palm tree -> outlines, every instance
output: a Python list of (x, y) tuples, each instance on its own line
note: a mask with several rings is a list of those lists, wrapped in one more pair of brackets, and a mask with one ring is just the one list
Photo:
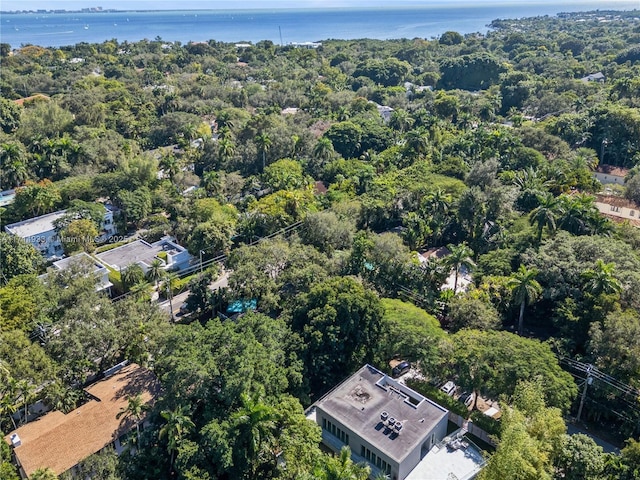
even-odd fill
[(326, 137), (320, 137), (316, 143), (313, 149), (313, 154), (315, 158), (319, 161), (319, 166), (321, 167), (333, 158), (335, 154), (334, 146), (330, 139)]
[(129, 289), (129, 291), (134, 298), (140, 301), (151, 301), (152, 288), (150, 284), (144, 280), (133, 285)]
[(21, 184), (30, 176), (25, 161), (25, 151), (21, 144), (10, 142), (0, 144), (0, 171), (2, 174), (0, 179), (3, 183), (5, 187), (15, 187)]
[(18, 384), (18, 389), (20, 390), (21, 394), (24, 404), (24, 423), (28, 423), (28, 410), (30, 401), (32, 400), (35, 392), (35, 387), (27, 380), (21, 380)]
[(146, 277), (148, 281), (153, 282), (157, 290), (158, 282), (162, 277), (164, 272), (163, 266), (163, 262), (159, 259), (156, 258), (150, 263), (149, 268), (146, 273)]
[(428, 134), (422, 129), (410, 130), (412, 131), (407, 132), (406, 137), (406, 146), (419, 157), (427, 152), (429, 143)]
[(268, 152), (272, 144), (272, 142), (268, 135), (264, 133), (256, 135), (254, 140), (258, 149), (262, 156), (263, 163), (262, 168), (264, 170), (266, 163), (266, 152)]
[(218, 154), (222, 162), (225, 163), (227, 162), (234, 156), (236, 147), (234, 142), (227, 138), (223, 138), (218, 141)]
[(615, 263), (605, 263), (602, 259), (598, 259), (593, 269), (585, 270), (581, 275), (584, 280), (586, 280), (585, 289), (594, 295), (619, 293), (622, 289), (622, 286), (620, 282), (613, 274), (615, 267)]
[(173, 182), (175, 176), (180, 170), (180, 166), (179, 162), (173, 154), (169, 153), (162, 156), (159, 163), (160, 168), (162, 169), (164, 173), (168, 174), (169, 178)]
[(612, 221), (602, 215), (598, 212), (588, 218), (589, 229), (591, 235), (597, 235), (607, 237), (612, 235), (613, 229), (613, 225)]
[(466, 244), (454, 245), (450, 244), (447, 248), (452, 252), (445, 259), (445, 263), (449, 268), (454, 269), (455, 273), (454, 284), (454, 293), (457, 293), (458, 276), (462, 267), (469, 269), (473, 268), (475, 264), (472, 259), (473, 252)]
[(224, 174), (220, 172), (216, 171), (207, 171), (203, 173), (202, 181), (203, 185), (208, 195), (215, 196), (219, 196), (222, 194), (224, 185), (223, 178)]
[(511, 275), (507, 283), (507, 287), (511, 290), (514, 302), (520, 304), (520, 309), (518, 323), (518, 332), (521, 336), (523, 332), (523, 320), (525, 305), (536, 300), (542, 292), (542, 288), (535, 278), (538, 274), (538, 270), (534, 268), (529, 269), (525, 266), (521, 264), (518, 270)]
[(17, 412), (17, 407), (12, 392), (5, 391), (3, 395), (0, 399), (0, 416), (8, 416), (13, 424), (14, 430), (17, 428), (13, 415)]
[(58, 410), (64, 413), (67, 413), (74, 410), (80, 398), (82, 390), (65, 387), (60, 381), (54, 381), (45, 388), (45, 400), (49, 406), (55, 410)]
[(548, 231), (552, 232), (556, 230), (556, 222), (558, 215), (558, 208), (559, 204), (557, 199), (550, 193), (548, 193), (543, 196), (538, 196), (539, 205), (530, 213), (529, 220), (530, 224), (537, 224), (537, 244), (540, 245), (542, 234), (544, 228), (547, 227)]
[(302, 139), (299, 135), (295, 134), (291, 136), (292, 143), (291, 154), (291, 158), (293, 159), (297, 159), (302, 149), (303, 145)]
[(351, 452), (350, 447), (346, 446), (341, 449), (340, 455), (336, 457), (327, 457), (326, 462), (322, 465), (318, 476), (323, 480), (366, 480), (369, 476), (371, 472), (369, 466), (365, 464), (356, 464), (351, 459)]
[(594, 150), (589, 148), (581, 147), (574, 152), (571, 164), (575, 170), (583, 169), (587, 169), (593, 171), (597, 168), (599, 161), (597, 154)]
[(120, 417), (131, 418), (134, 420), (136, 427), (137, 441), (138, 449), (140, 445), (140, 434), (139, 425), (144, 413), (148, 410), (148, 406), (144, 402), (141, 395), (139, 394), (135, 396), (127, 398), (127, 407), (122, 407), (116, 416), (116, 420), (122, 418)]
[(237, 433), (236, 435), (247, 456), (254, 474), (257, 466), (257, 461), (263, 446), (273, 440), (278, 415), (274, 408), (262, 402), (256, 397), (253, 398), (245, 394), (241, 394), (241, 408), (237, 411), (233, 413), (230, 419), (232, 427)]
[(174, 457), (178, 447), (185, 435), (196, 426), (187, 414), (187, 408), (180, 406), (172, 410), (165, 410), (160, 413), (161, 416), (166, 422), (160, 430), (158, 435), (160, 440), (166, 438), (167, 442), (167, 448), (170, 453), (170, 468), (173, 468)]
[(142, 268), (137, 264), (132, 264), (122, 271), (121, 272), (121, 279), (125, 292), (129, 291), (134, 285), (144, 282), (145, 278), (145, 274)]
[(177, 272), (166, 272), (165, 270), (163, 277), (165, 285), (166, 291), (167, 296), (169, 301), (171, 315), (171, 319), (174, 320), (173, 307), (173, 284), (176, 279), (179, 278)]
[(434, 192), (430, 194), (426, 197), (424, 202), (423, 207), (427, 209), (429, 214), (436, 216), (443, 216), (447, 214), (449, 210), (451, 203), (452, 199), (450, 194), (448, 194), (443, 190), (439, 188)]
[(218, 130), (223, 128), (234, 129), (234, 123), (229, 112), (222, 110), (217, 116), (215, 120)]
[(399, 131), (401, 133), (403, 133), (413, 126), (414, 120), (409, 113), (405, 110), (401, 109), (397, 109), (392, 113), (389, 125), (392, 128)]

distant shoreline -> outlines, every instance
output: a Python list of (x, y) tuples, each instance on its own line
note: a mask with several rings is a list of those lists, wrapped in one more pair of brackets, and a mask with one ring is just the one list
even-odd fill
[(394, 39), (435, 38), (447, 31), (455, 31), (463, 34), (484, 33), (490, 30), (490, 24), (497, 19), (585, 15), (600, 17), (611, 16), (607, 21), (619, 21), (631, 17), (640, 25), (640, 13), (636, 10), (625, 10), (626, 6), (611, 0), (595, 5), (589, 0), (580, 5), (560, 0), (558, 4), (542, 8), (514, 2), (507, 7), (478, 4), (465, 8), (422, 5), (418, 8), (389, 6), (370, 8), (355, 7), (343, 8), (312, 8), (175, 10), (100, 10), (96, 7), (75, 12), (59, 11), (54, 13), (14, 11), (4, 16), (0, 26), (1, 41), (16, 48), (22, 45), (37, 45), (45, 47), (59, 47), (87, 43), (101, 43), (113, 39), (130, 42), (156, 38), (185, 43), (215, 41), (232, 43), (245, 42), (255, 43), (266, 40), (282, 44), (302, 43), (332, 38), (349, 40), (366, 38), (380, 40)]
[[(293, 8), (289, 7), (283, 8), (276, 7), (268, 8), (195, 8), (151, 9), (129, 9), (123, 10), (119, 9), (85, 10), (22, 10), (0, 11), (0, 15), (53, 15), (76, 14), (91, 14), (118, 13), (151, 13), (192, 12), (272, 12), (276, 11), (281, 12), (310, 11), (348, 11), (352, 12), (356, 11), (413, 10), (432, 10), (440, 7), (447, 8), (446, 4), (436, 5), (416, 5), (412, 6), (404, 5), (394, 6), (396, 5), (368, 7), (307, 7)], [(582, 13), (597, 12), (601, 13), (630, 12), (640, 9), (640, 7), (627, 9), (613, 8), (596, 8), (592, 10), (577, 12), (557, 12), (560, 13)]]

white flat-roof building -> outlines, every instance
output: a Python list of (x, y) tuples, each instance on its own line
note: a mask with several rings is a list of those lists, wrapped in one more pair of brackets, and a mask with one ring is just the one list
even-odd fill
[(157, 259), (161, 261), (164, 270), (182, 270), (189, 266), (191, 259), (189, 252), (183, 247), (175, 242), (170, 237), (166, 237), (151, 244), (142, 240), (137, 240), (132, 242), (96, 255), (98, 259), (116, 270), (123, 270), (131, 265), (136, 264), (140, 265), (146, 274), (152, 262)]
[(434, 446), (444, 438), (447, 432), (448, 410), (442, 407), (369, 365), (366, 365), (311, 406), (307, 416), (322, 427), (322, 443), (335, 452), (339, 452), (343, 446), (350, 446), (354, 462), (366, 462), (371, 468), (371, 479), (380, 474), (386, 474), (390, 480), (404, 480)]
[[(83, 264), (87, 265), (89, 268), (89, 273), (94, 275), (96, 278), (96, 291), (106, 291), (110, 294), (110, 289), (113, 285), (109, 278), (109, 271), (103, 264), (93, 258), (85, 252), (81, 252), (81, 253), (59, 260), (53, 263), (49, 270), (50, 272), (61, 271)], [(49, 273), (45, 273), (39, 277), (45, 281)]]
[[(68, 212), (65, 210), (54, 212), (5, 226), (6, 232), (17, 236), (32, 244), (45, 258), (50, 259), (61, 258), (63, 255), (63, 247), (58, 234), (55, 229), (54, 223), (63, 217)], [(105, 212), (98, 241), (106, 241), (109, 237), (116, 233), (112, 209), (105, 207)]]

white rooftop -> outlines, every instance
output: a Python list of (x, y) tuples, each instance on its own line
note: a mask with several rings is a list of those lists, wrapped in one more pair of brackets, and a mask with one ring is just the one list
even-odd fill
[(5, 227), (7, 231), (22, 238), (32, 237), (47, 232), (55, 230), (53, 223), (65, 215), (66, 211), (62, 210), (62, 211), (55, 212), (26, 220), (9, 225)]
[(453, 478), (460, 480), (470, 480), (476, 477), (481, 470), (485, 463), (485, 460), (480, 452), (465, 436), (458, 440), (454, 440), (448, 444), (443, 443), (433, 447), (404, 480), (449, 480)]

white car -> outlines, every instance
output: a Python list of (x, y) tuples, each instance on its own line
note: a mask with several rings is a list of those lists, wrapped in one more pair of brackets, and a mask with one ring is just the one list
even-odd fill
[(446, 394), (449, 396), (453, 396), (456, 390), (456, 386), (454, 382), (452, 381), (448, 381), (439, 389), (441, 390)]

